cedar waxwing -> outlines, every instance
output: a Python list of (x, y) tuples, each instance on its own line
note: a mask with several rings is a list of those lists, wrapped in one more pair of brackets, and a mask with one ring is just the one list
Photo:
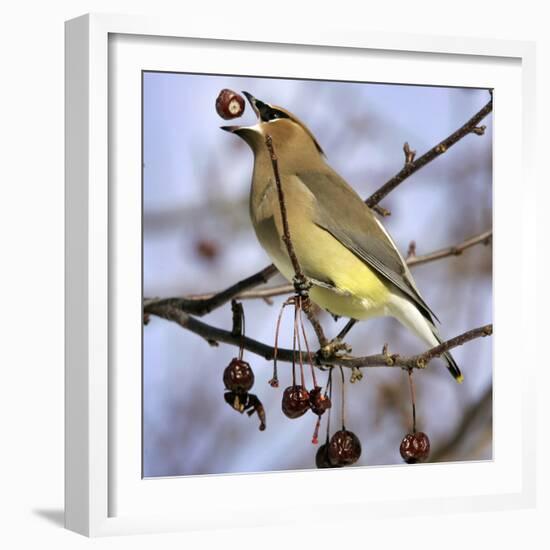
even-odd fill
[[(221, 128), (240, 136), (250, 147), (255, 155), (250, 198), (250, 215), (258, 240), (280, 272), (292, 283), (295, 274), (284, 242), (279, 200), (270, 155), (265, 142), (265, 135), (270, 134), (277, 158), (292, 243), (299, 263), (305, 275), (313, 285), (309, 292), (311, 300), (334, 315), (362, 320), (378, 316), (393, 316), (431, 347), (439, 345), (442, 341), (433, 321), (435, 315), (423, 299), (403, 258), (389, 234), (362, 199), (326, 162), (323, 151), (311, 131), (296, 117), (285, 109), (262, 102), (247, 92), (243, 92), (259, 120), (254, 126), (227, 126)], [(453, 377), (460, 382), (464, 379), (451, 354), (447, 352), (443, 356)]]

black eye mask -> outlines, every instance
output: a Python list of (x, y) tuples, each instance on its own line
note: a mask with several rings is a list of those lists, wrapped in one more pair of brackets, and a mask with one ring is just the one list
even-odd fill
[(255, 105), (259, 112), (260, 118), (263, 122), (268, 122), (272, 120), (283, 118), (290, 118), (287, 114), (282, 111), (273, 108), (259, 100), (256, 100)]

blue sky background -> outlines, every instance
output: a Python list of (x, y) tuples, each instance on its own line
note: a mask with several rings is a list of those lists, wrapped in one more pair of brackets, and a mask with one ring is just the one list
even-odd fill
[[(217, 115), (213, 105), (220, 89), (247, 90), (260, 99), (290, 109), (310, 127), (327, 154), (328, 162), (365, 198), (403, 167), (403, 144), (406, 140), (419, 156), (461, 125), (490, 99), (488, 90), (158, 73), (144, 73), (144, 295), (165, 297), (219, 290), (265, 266), (270, 261), (256, 240), (248, 216), (248, 200), (253, 156), (244, 142), (218, 128), (226, 123)], [(239, 415), (224, 402), (222, 372), (237, 350), (228, 346), (210, 347), (200, 338), (169, 322), (154, 318), (144, 329), (144, 476), (157, 476), (313, 468), (316, 448), (310, 443), (315, 418), (310, 414), (292, 422), (280, 412), (281, 391), (268, 387), (272, 366), (257, 356), (245, 355), (257, 375), (254, 390), (266, 407), (268, 429), (259, 433), (256, 418)], [(418, 255), (459, 242), (492, 227), (492, 114), (482, 123), (488, 126), (484, 136), (470, 135), (406, 181), (382, 202), (393, 214), (383, 222), (404, 254), (414, 238)], [(476, 247), (459, 256), (415, 268), (413, 274), (424, 297), (441, 319), (441, 334), (447, 338), (492, 320), (491, 247)], [(364, 445), (360, 465), (399, 464), (398, 444), (410, 424), (407, 376), (397, 369), (369, 369), (362, 381), (348, 387), (347, 427), (357, 433)], [(465, 384), (457, 386), (439, 362), (416, 376), (419, 428), (429, 432), (434, 449), (441, 448), (458, 430), (465, 414), (492, 385), (492, 339), (481, 339), (453, 352), (465, 375)], [(395, 352), (421, 352), (423, 345), (392, 319), (378, 319), (356, 325), (348, 340), (357, 355), (378, 352), (386, 341)], [(486, 407), (446, 459), (482, 459), (491, 457), (491, 416)], [(272, 345), (276, 318), (282, 298), (270, 306), (262, 301), (244, 301), (248, 335)], [(204, 318), (219, 327), (230, 327), (231, 315), (228, 306)], [(209, 260), (197, 252), (200, 242), (212, 243), (219, 252)], [(291, 346), (290, 313), (283, 325), (281, 345)], [(328, 315), (322, 319), (328, 335), (335, 335), (344, 322), (334, 323)], [(253, 123), (255, 117), (249, 107), (237, 124)], [(281, 367), (282, 387), (290, 383), (290, 370)], [(334, 414), (331, 425), (338, 426), (339, 414)]]

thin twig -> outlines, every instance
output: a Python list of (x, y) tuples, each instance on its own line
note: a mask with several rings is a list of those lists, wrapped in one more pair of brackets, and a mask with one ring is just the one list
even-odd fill
[(407, 264), (410, 266), (414, 266), (427, 263), (439, 259), (448, 257), (461, 255), (463, 251), (478, 244), (489, 245), (492, 241), (492, 231), (487, 231), (468, 239), (457, 245), (441, 249), (425, 255), (419, 255), (421, 256), (414, 255), (407, 259)]
[(305, 298), (302, 298), (303, 304), (302, 308), (306, 315), (316, 334), (319, 344), (321, 348), (325, 347), (328, 343), (328, 340), (325, 335), (322, 326), (319, 321), (313, 310), (313, 305), (309, 297)]
[[(479, 111), (463, 125), (449, 136), (420, 157), (410, 162), (406, 162), (403, 168), (394, 176), (375, 192), (365, 201), (368, 206), (372, 208), (376, 205), (407, 178), (433, 160), (445, 152), (451, 147), (467, 135), (473, 133), (480, 135), (480, 130), (477, 125), (492, 111), (493, 105), (492, 96), (490, 101)], [(405, 150), (406, 160), (408, 154)]]
[(283, 229), (283, 234), (282, 238), (284, 242), (294, 270), (296, 278), (302, 281), (305, 281), (305, 277), (295, 252), (291, 238), (283, 190), (280, 177), (278, 165), (278, 160), (273, 147), (272, 139), (270, 135), (266, 135), (265, 140), (266, 145), (269, 151), (277, 190), (282, 221)]
[(273, 145), (271, 136), (266, 134), (265, 141), (266, 145), (269, 151), (277, 190), (283, 228), (283, 239), (295, 273), (294, 287), (297, 295), (301, 297), (301, 305), (317, 336), (320, 346), (324, 347), (328, 342), (321, 325), (313, 311), (312, 305), (307, 290), (310, 284), (303, 272), (295, 252), (291, 237), (284, 195), (279, 172), (278, 161)]
[(383, 217), (387, 217), (391, 215), (391, 211), (379, 205), (374, 205), (372, 208), (373, 211), (377, 213), (381, 216)]

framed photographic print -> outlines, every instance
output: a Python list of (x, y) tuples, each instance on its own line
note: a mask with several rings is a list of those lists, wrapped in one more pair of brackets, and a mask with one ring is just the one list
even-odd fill
[[(66, 23), (66, 197), (67, 203), (66, 526), (89, 536), (264, 524), (316, 518), (315, 507), (303, 507), (303, 500), (332, 499), (334, 519), (527, 506), (534, 502), (533, 435), (529, 423), (533, 373), (527, 360), (519, 373), (511, 358), (532, 354), (525, 344), (530, 301), (526, 269), (510, 269), (506, 250), (515, 250), (522, 266), (533, 262), (534, 250), (525, 244), (527, 204), (517, 203), (517, 185), (529, 186), (534, 54), (530, 43), (330, 32), (297, 38), (289, 31), (267, 36), (187, 27), (169, 20), (88, 15)], [(505, 298), (514, 284), (516, 300)]]

